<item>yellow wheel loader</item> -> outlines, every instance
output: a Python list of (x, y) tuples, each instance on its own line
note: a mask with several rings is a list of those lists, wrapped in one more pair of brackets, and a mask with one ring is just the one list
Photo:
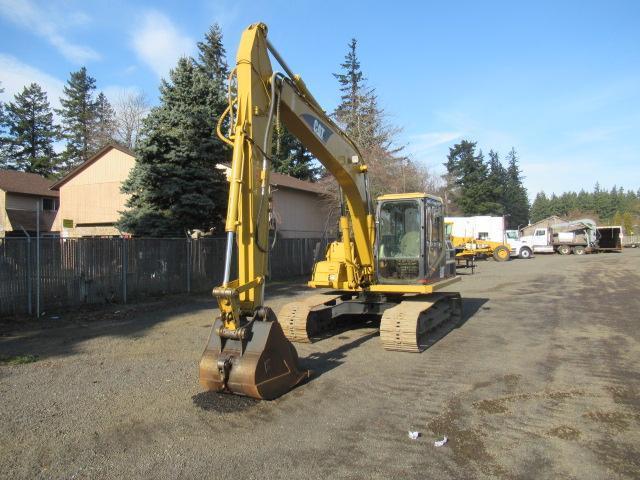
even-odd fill
[[(291, 341), (311, 341), (318, 332), (332, 328), (343, 314), (372, 314), (380, 317), (380, 339), (384, 349), (419, 352), (425, 348), (427, 332), (442, 322), (460, 320), (462, 313), (460, 294), (440, 291), (460, 279), (455, 274), (455, 259), (445, 240), (443, 203), (440, 198), (424, 193), (382, 195), (375, 203), (369, 194), (367, 167), (357, 147), (320, 107), (298, 75), (294, 75), (267, 38), (267, 26), (259, 23), (250, 26), (243, 33), (230, 81), (229, 105), (218, 123), (218, 135), (233, 148), (226, 227), (227, 240), (223, 284), (213, 290), (221, 313), (213, 325), (199, 368), (200, 384), (208, 390), (235, 393), (261, 399), (273, 399), (285, 393), (310, 375), (300, 367), (296, 350)], [(271, 143), (273, 124), (280, 120), (302, 142), (336, 179), (341, 189), (343, 208), (339, 221), (340, 239), (329, 245), (325, 260), (315, 264), (309, 287), (331, 290), (285, 305), (277, 317), (263, 302), (269, 245), (269, 180)], [(234, 243), (237, 249), (238, 278), (230, 279)], [(273, 72), (269, 54), (279, 63), (285, 74)], [(226, 137), (221, 130), (225, 118), (229, 118), (230, 132)]]

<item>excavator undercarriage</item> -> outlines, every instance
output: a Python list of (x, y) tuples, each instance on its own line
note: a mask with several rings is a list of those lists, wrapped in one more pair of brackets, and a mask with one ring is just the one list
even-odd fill
[(284, 305), (278, 314), (278, 321), (287, 339), (293, 342), (310, 343), (329, 336), (340, 327), (341, 319), (348, 319), (354, 316), (374, 318), (380, 324), (380, 339), (384, 349), (411, 352), (422, 352), (428, 344), (428, 334), (444, 322), (459, 323), (462, 317), (461, 297), (458, 293), (419, 294), (409, 296), (401, 294), (346, 294), (339, 292), (329, 292), (325, 294), (314, 294)]

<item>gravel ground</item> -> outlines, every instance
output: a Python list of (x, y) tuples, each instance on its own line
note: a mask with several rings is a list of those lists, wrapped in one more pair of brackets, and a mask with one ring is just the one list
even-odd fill
[[(474, 275), (467, 275), (456, 285), (464, 298), (465, 322), (458, 329), (436, 331), (431, 347), (420, 355), (382, 351), (375, 327), (365, 324), (316, 343), (296, 346), (305, 366), (317, 372), (313, 379), (274, 402), (261, 402), (239, 397), (202, 393), (197, 381), (197, 364), (215, 314), (211, 298), (173, 297), (165, 301), (73, 315), (37, 323), (3, 325), (0, 331), (0, 355), (39, 355), (36, 363), (0, 366), (0, 478), (354, 478), (539, 478), (640, 478), (640, 291), (640, 249), (618, 254), (578, 256), (544, 256), (505, 263), (481, 262)], [(301, 285), (278, 285), (269, 289), (269, 304), (276, 310), (287, 300), (306, 291)], [(450, 442), (437, 449), (432, 443), (446, 435)], [(409, 429), (423, 434), (416, 441), (408, 438)]]

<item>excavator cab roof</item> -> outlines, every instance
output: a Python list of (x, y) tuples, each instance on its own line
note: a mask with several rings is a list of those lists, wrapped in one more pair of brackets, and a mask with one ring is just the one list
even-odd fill
[(377, 201), (394, 200), (399, 200), (417, 198), (430, 198), (439, 202), (442, 203), (442, 199), (440, 197), (422, 192), (415, 192), (411, 193), (407, 193), (387, 194), (377, 197)]

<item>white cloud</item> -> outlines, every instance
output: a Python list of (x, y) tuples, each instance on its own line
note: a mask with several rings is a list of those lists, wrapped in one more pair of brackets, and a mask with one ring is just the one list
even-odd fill
[(449, 143), (462, 137), (462, 133), (453, 131), (451, 132), (431, 132), (410, 136), (409, 150), (415, 154), (426, 153), (441, 145)]
[(133, 47), (138, 56), (160, 77), (167, 75), (170, 69), (174, 67), (178, 59), (182, 56), (189, 55), (193, 52), (195, 44), (194, 40), (180, 32), (168, 17), (157, 11), (148, 11), (144, 15), (140, 26), (136, 26), (133, 35)]
[(35, 5), (29, 0), (0, 0), (0, 14), (15, 24), (28, 30), (44, 38), (57, 49), (66, 59), (79, 64), (91, 60), (99, 59), (100, 55), (94, 50), (89, 47), (73, 43), (66, 39), (60, 30), (72, 25), (83, 25), (89, 22), (89, 17), (81, 12), (65, 12), (61, 15), (44, 7)]
[(5, 91), (0, 96), (3, 101), (11, 101), (16, 93), (21, 92), (24, 86), (31, 84), (33, 82), (37, 83), (47, 92), (49, 101), (53, 108), (60, 108), (59, 98), (63, 95), (64, 83), (58, 79), (18, 60), (14, 57), (0, 53), (0, 80)]

